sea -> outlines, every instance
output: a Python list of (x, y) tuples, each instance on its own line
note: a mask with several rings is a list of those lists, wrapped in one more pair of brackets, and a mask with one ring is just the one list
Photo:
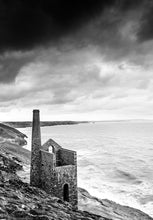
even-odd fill
[[(64, 148), (65, 148), (77, 151), (78, 175), (78, 186), (88, 190), (90, 194), (99, 198), (112, 200), (120, 204), (136, 208), (141, 210), (153, 217), (153, 121), (121, 121), (117, 122), (103, 122), (87, 123), (72, 125), (65, 125), (46, 127), (42, 127), (41, 130), (42, 144), (50, 138), (53, 139)], [(30, 150), (31, 148), (31, 128), (21, 128), (19, 130), (28, 136), (28, 143), (26, 148)]]

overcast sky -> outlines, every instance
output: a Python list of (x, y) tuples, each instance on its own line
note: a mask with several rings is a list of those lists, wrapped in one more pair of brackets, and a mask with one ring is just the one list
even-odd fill
[(153, 119), (153, 0), (11, 0), (0, 0), (0, 121), (13, 120), (32, 120), (32, 109), (41, 109), (41, 120), (98, 120), (131, 119)]

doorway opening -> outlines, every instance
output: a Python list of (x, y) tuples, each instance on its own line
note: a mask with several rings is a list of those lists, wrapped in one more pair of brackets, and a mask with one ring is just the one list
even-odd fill
[(68, 184), (64, 184), (63, 191), (63, 197), (64, 201), (70, 202), (69, 201), (69, 188)]

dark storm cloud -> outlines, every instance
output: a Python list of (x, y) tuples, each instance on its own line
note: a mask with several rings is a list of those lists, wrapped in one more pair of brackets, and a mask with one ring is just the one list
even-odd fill
[(61, 37), (66, 34), (73, 31), (80, 27), (83, 23), (87, 22), (91, 18), (99, 13), (106, 7), (113, 4), (113, 0), (102, 1), (100, 0), (83, 0), (85, 1), (77, 0), (73, 1), (51, 0), (25, 0), (27, 1), (19, 0), (10, 1), (8, 0), (0, 0), (0, 50), (19, 50), (32, 48), (36, 46), (43, 45), (51, 41), (57, 41)]
[[(153, 17), (151, 13), (150, 0), (0, 0), (0, 52), (2, 56), (0, 58), (0, 82), (6, 83), (14, 80), (23, 66), (37, 57), (39, 53), (41, 54), (42, 47), (47, 48), (54, 47), (61, 52), (61, 57), (67, 49), (73, 54), (73, 49), (80, 49), (89, 45), (97, 46), (101, 53), (110, 60), (116, 60), (121, 57), (127, 56), (135, 47), (135, 41), (132, 45), (128, 38), (136, 36), (136, 40), (146, 40), (152, 37), (151, 32), (151, 22)], [(141, 21), (139, 25), (139, 31), (131, 29), (129, 32), (125, 29), (129, 21), (138, 20), (139, 15), (141, 17)], [(33, 58), (30, 54), (26, 57), (14, 57), (11, 53), (15, 51), (22, 52), (33, 51)], [(10, 54), (9, 58), (4, 56), (6, 51)], [(52, 58), (52, 63), (56, 62)]]
[[(117, 10), (119, 13), (123, 11), (123, 14), (128, 11), (138, 8), (143, 5), (143, 0), (138, 1), (138, 0), (132, 1), (134, 0), (12, 0), (0, 0), (0, 51), (11, 50), (26, 50), (31, 49), (38, 46), (44, 46), (51, 42), (54, 43), (64, 36), (74, 33), (82, 27), (100, 16), (101, 17), (104, 11), (109, 8), (111, 10)], [(109, 29), (107, 22), (101, 27), (101, 31)], [(150, 0), (146, 0), (147, 3)]]
[(146, 10), (145, 11), (145, 12), (142, 17), (140, 21), (140, 28), (138, 32), (138, 37), (140, 41), (144, 41), (151, 40), (153, 39), (153, 1), (149, 1), (147, 2), (149, 3), (144, 5)]

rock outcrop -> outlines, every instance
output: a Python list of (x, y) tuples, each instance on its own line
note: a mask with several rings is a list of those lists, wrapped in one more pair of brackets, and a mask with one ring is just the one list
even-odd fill
[(107, 218), (103, 218), (100, 216), (81, 211), (73, 211), (72, 207), (67, 203), (62, 202), (60, 199), (51, 196), (45, 193), (44, 191), (34, 187), (30, 187), (28, 183), (23, 183), (17, 176), (4, 173), (1, 172), (1, 176), (0, 187), (0, 195), (1, 193), (0, 202), (0, 219), (8, 219), (12, 220), (16, 219), (23, 220), (60, 220), (74, 220), (78, 219), (91, 220), (93, 219), (98, 220), (108, 220)]
[(14, 144), (8, 143), (0, 144), (0, 211), (0, 219), (7, 220), (74, 220), (139, 220), (153, 220), (153, 219), (144, 213), (138, 210), (128, 207), (122, 206), (111, 201), (107, 200), (101, 200), (91, 196), (87, 191), (83, 189), (79, 189), (79, 210), (75, 211), (69, 203), (64, 202), (58, 198), (52, 196), (48, 194), (44, 191), (40, 189), (35, 187), (31, 187), (27, 182), (22, 181), (18, 174), (22, 173), (22, 177), (29, 176), (29, 169), (25, 172), (24, 168), (29, 167), (30, 159), (30, 152), (27, 150)]
[(16, 129), (12, 127), (2, 123), (0, 123), (0, 143), (9, 142), (9, 143), (13, 143), (17, 145), (23, 146), (27, 144), (27, 141), (24, 139), (28, 137), (27, 136)]
[(28, 183), (23, 183), (20, 178), (15, 173), (23, 168), (23, 163), (22, 158), (18, 158), (6, 153), (1, 151), (0, 154), (0, 213), (0, 219), (7, 220), (16, 220), (14, 219), (23, 220), (61, 220), (73, 220), (80, 219), (93, 220), (91, 219), (100, 220), (107, 220), (107, 218), (103, 218), (100, 216), (86, 212), (80, 211), (74, 211), (69, 203), (64, 202), (58, 198), (50, 196), (44, 191), (40, 189), (35, 187), (31, 187)]
[(92, 213), (95, 213), (108, 219), (117, 220), (152, 220), (153, 218), (152, 218), (143, 212), (139, 210), (135, 209), (131, 207), (125, 206), (120, 205), (112, 201), (105, 199), (99, 199), (90, 195), (87, 191), (81, 188), (80, 187), (78, 191), (79, 193), (79, 209), (83, 211), (88, 211)]

